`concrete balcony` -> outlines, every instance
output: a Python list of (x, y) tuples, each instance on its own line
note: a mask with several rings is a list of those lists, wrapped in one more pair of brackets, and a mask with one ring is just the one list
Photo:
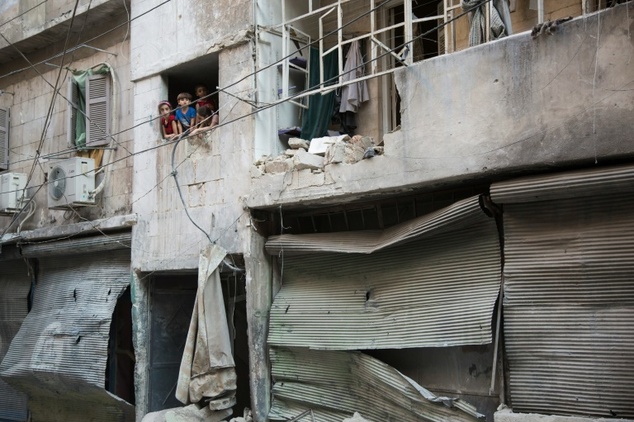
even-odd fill
[(634, 4), (630, 2), (558, 25), (552, 34), (545, 33), (533, 38), (529, 31), (452, 54), (423, 61), (396, 71), (395, 80), (401, 99), (401, 129), (385, 136), (385, 154), (353, 164), (335, 164), (326, 166), (323, 172), (303, 170), (255, 176), (248, 204), (255, 209), (281, 205), (296, 206), (344, 202), (400, 193), (481, 181), (499, 180), (513, 175), (549, 171), (559, 168), (588, 167), (632, 159), (634, 155), (634, 138), (631, 121), (634, 110), (634, 43), (632, 38), (634, 14)]

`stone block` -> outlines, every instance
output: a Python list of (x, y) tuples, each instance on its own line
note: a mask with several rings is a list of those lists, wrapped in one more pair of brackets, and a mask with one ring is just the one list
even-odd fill
[(294, 166), (297, 170), (310, 169), (322, 169), (324, 165), (324, 161), (323, 157), (299, 150), (293, 158)]
[(329, 146), (326, 152), (325, 157), (325, 164), (336, 164), (343, 163), (346, 157), (346, 143), (342, 141), (338, 141), (333, 144)]
[(286, 159), (284, 160), (275, 160), (269, 161), (264, 164), (266, 174), (267, 173), (281, 173), (289, 171), (293, 168), (293, 159)]
[(290, 138), (288, 141), (289, 148), (294, 149), (294, 150), (302, 148), (308, 151), (309, 145), (308, 141), (305, 140), (300, 138)]

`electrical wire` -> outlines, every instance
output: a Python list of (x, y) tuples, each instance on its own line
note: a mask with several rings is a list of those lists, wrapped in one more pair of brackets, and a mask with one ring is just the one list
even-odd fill
[[(108, 34), (126, 25), (130, 25), (130, 23), (146, 15), (164, 5), (172, 1), (173, 0), (164, 0), (164, 1), (142, 13), (132, 18), (127, 19), (123, 22), (118, 24), (107, 30), (97, 35), (78, 43), (74, 48), (79, 48)], [(14, 70), (4, 75), (0, 75), (0, 79), (11, 76), (18, 73), (31, 69), (32, 65), (19, 69)], [(34, 66), (37, 66), (59, 57), (63, 54), (61, 52), (56, 54), (38, 62), (34, 63)]]
[[(306, 93), (298, 93), (293, 96), (288, 97), (282, 101), (267, 105), (244, 115), (242, 115), (231, 120), (220, 123), (216, 128), (228, 125), (249, 116), (257, 113), (265, 109), (269, 108), (298, 97), (300, 95)], [(277, 62), (271, 64), (256, 71), (221, 89), (224, 90), (237, 84), (256, 74), (281, 62), (291, 55), (283, 58)], [(421, 38), (459, 18), (470, 11), (466, 11), (450, 20), (441, 24), (430, 30), (412, 39), (410, 43), (419, 38)], [(172, 144), (168, 142), (167, 143), (133, 153), (119, 159), (113, 161), (108, 165), (112, 165), (119, 161), (127, 159), (133, 156), (153, 150), (163, 146)], [(117, 134), (130, 130), (140, 125), (150, 122), (155, 119), (149, 119), (151, 120), (144, 121), (133, 126), (116, 133)], [(393, 49), (377, 57), (377, 59), (381, 58), (395, 51), (397, 49)], [(347, 24), (348, 25), (350, 24), (371, 12), (371, 11), (363, 14)], [(343, 27), (335, 30), (324, 36), (324, 38), (341, 30)], [(166, 3), (171, 0), (167, 0), (159, 5), (145, 12), (146, 13)], [(388, 0), (371, 10), (373, 11), (387, 3), (390, 0)], [(177, 142), (174, 142), (174, 151), (176, 146), (182, 138), (179, 138)], [(330, 79), (331, 81), (336, 79), (340, 76), (338, 75)], [(367, 62), (360, 65), (363, 66), (370, 62)], [(204, 230), (202, 231), (209, 237)], [(6, 229), (3, 234), (3, 236), (6, 232)], [(214, 93), (220, 92), (219, 90)], [(138, 18), (138, 16), (132, 19)], [(44, 185), (43, 183), (40, 188)], [(213, 93), (209, 95), (215, 94)]]

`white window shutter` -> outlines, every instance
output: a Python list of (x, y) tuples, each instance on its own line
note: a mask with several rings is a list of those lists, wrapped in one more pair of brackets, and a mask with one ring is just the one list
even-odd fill
[(76, 121), (78, 113), (77, 110), (77, 106), (79, 98), (78, 88), (73, 78), (72, 77), (68, 79), (68, 85), (67, 98), (71, 103), (68, 107), (69, 113), (67, 121), (67, 135), (68, 145), (71, 149), (76, 147), (75, 140), (76, 142)]
[(0, 170), (7, 170), (9, 167), (9, 127), (10, 123), (9, 118), (9, 108), (0, 108)]
[(105, 75), (94, 75), (87, 78), (86, 85), (86, 113), (87, 117), (86, 128), (86, 147), (104, 146), (110, 143), (111, 119), (111, 77), (107, 74)]

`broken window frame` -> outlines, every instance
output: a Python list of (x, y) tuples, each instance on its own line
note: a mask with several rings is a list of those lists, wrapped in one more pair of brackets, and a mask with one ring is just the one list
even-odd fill
[[(287, 17), (286, 1), (282, 1), (282, 18), (280, 23), (266, 27), (261, 27), (260, 31), (283, 34), (283, 50), (285, 55), (283, 61), (283, 83), (287, 84), (290, 67), (288, 42), (291, 38), (290, 29), (297, 31), (296, 23), (305, 19), (319, 17), (319, 35), (318, 44), (319, 54), (322, 59), (331, 52), (337, 51), (339, 80), (333, 84), (325, 80), (321, 69), (319, 88), (305, 90), (294, 94), (290, 94), (288, 86), (283, 87), (279, 98), (275, 104), (287, 101), (291, 101), (300, 106), (306, 108), (299, 100), (317, 93), (326, 94), (335, 89), (380, 76), (393, 73), (398, 67), (393, 64), (397, 61), (407, 66), (413, 64), (413, 55), (402, 58), (380, 39), (397, 27), (403, 27), (405, 36), (404, 45), (410, 45), (413, 39), (413, 25), (432, 20), (441, 20), (449, 28), (450, 36), (445, 38), (445, 52), (449, 53), (455, 51), (455, 41), (454, 10), (461, 6), (454, 0), (441, 0), (444, 7), (444, 14), (434, 16), (412, 19), (412, 0), (405, 0), (403, 4), (405, 8), (404, 21), (390, 25), (382, 25), (378, 22), (386, 22), (382, 17), (382, 8), (377, 8), (377, 0), (370, 0), (368, 10), (370, 18), (370, 28), (369, 32), (359, 35), (344, 38), (343, 24), (344, 16), (342, 5), (355, 0), (338, 0), (329, 5), (314, 9), (312, 0), (307, 0), (308, 12), (299, 16)], [(343, 53), (346, 47), (354, 41), (368, 40), (370, 46), (369, 70), (366, 75), (343, 82), (344, 57)], [(337, 13), (337, 44), (327, 49), (324, 45), (324, 28), (323, 19), (331, 13)], [(385, 56), (390, 56), (395, 59), (386, 66), (379, 66), (379, 60)], [(486, 2), (487, 16), (489, 15), (490, 2)], [(307, 44), (311, 45), (309, 37)], [(305, 37), (309, 35), (302, 32)]]

